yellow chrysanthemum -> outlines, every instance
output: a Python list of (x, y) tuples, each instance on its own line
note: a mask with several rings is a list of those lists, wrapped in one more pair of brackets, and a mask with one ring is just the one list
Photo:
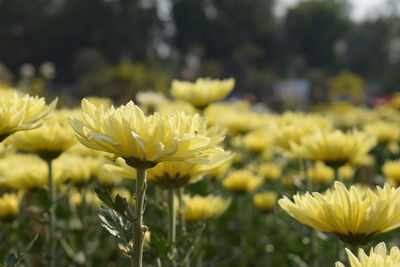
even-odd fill
[(378, 187), (373, 191), (368, 189), (366, 195), (362, 196), (356, 187), (351, 186), (349, 190), (340, 182), (335, 182), (334, 189), (324, 194), (314, 193), (298, 194), (294, 196), (294, 203), (286, 197), (279, 200), (279, 205), (289, 214), (297, 220), (320, 231), (332, 233), (345, 242), (349, 244), (365, 244), (378, 234), (390, 231), (400, 226), (400, 214), (398, 210), (400, 207), (400, 188), (395, 189), (386, 184), (383, 188)]
[(253, 202), (257, 209), (258, 209), (263, 212), (268, 212), (274, 209), (275, 206), (277, 202), (278, 196), (276, 192), (270, 191), (266, 191), (264, 192), (258, 193), (253, 196)]
[(339, 167), (351, 162), (359, 157), (367, 154), (376, 144), (376, 137), (368, 135), (362, 132), (356, 131), (346, 133), (336, 130), (338, 131), (326, 132), (321, 131), (313, 135), (304, 137), (299, 144), (292, 143), (291, 146), (292, 150), (296, 157), (318, 161), (322, 161), (327, 165), (331, 167)]
[(355, 174), (356, 170), (355, 168), (348, 164), (339, 168), (339, 176), (340, 180), (348, 180), (353, 179)]
[(55, 108), (57, 100), (54, 100), (48, 107), (46, 104), (44, 98), (34, 97), (28, 95), (22, 96), (16, 92), (12, 92), (4, 95), (2, 94), (0, 98), (0, 142), (10, 135), (18, 131), (32, 129), (39, 127), (41, 124), (43, 119), (46, 119), (48, 116)]
[(189, 103), (198, 108), (202, 109), (206, 107), (210, 104), (225, 98), (233, 89), (235, 82), (233, 78), (222, 80), (218, 80), (199, 78), (194, 83), (186, 81), (180, 81), (176, 80), (172, 81), (171, 93), (175, 98)]
[(80, 193), (78, 190), (74, 189), (69, 195), (69, 204), (72, 206), (80, 206), (84, 203), (89, 206), (95, 208), (96, 208), (102, 204), (101, 200), (97, 197), (94, 191), (87, 191), (83, 194), (85, 194), (84, 196), (81, 191)]
[[(346, 252), (349, 259), (350, 267), (396, 267), (400, 266), (400, 249), (397, 247), (392, 247), (389, 253), (388, 252), (385, 243), (381, 242), (375, 248), (371, 248), (369, 255), (366, 254), (364, 250), (360, 248), (358, 251), (358, 257), (353, 254), (350, 250), (346, 248)], [(336, 262), (335, 267), (346, 267), (342, 262)]]
[(272, 143), (273, 141), (270, 132), (266, 129), (258, 129), (250, 132), (243, 136), (242, 141), (242, 146), (246, 148), (249, 151), (255, 153), (260, 153), (266, 150), (272, 150)]
[(261, 177), (254, 175), (252, 171), (246, 170), (241, 170), (237, 171), (233, 171), (227, 175), (227, 176), (223, 181), (223, 186), (228, 189), (234, 192), (239, 193), (246, 193), (251, 192), (255, 190), (261, 185), (263, 180)]
[(76, 185), (80, 185), (84, 184), (89, 181), (92, 176), (92, 171), (95, 167), (92, 165), (99, 166), (97, 160), (93, 158), (87, 157), (82, 157), (77, 155), (69, 154), (64, 154), (57, 159), (53, 163), (54, 168), (62, 170), (61, 175), (58, 179), (66, 180), (70, 181)]
[(208, 219), (217, 217), (224, 213), (230, 205), (231, 201), (230, 199), (226, 199), (219, 196), (215, 196), (211, 195), (205, 196), (206, 197), (196, 195), (191, 197), (192, 196), (185, 195), (184, 198), (185, 208), (184, 213), (184, 217), (186, 221), (195, 221)]
[(8, 143), (20, 150), (27, 152), (34, 153), (47, 160), (57, 158), (60, 154), (68, 149), (77, 142), (74, 134), (70, 126), (63, 121), (56, 118), (47, 120), (40, 128), (20, 132), (15, 134), (7, 140)]
[(180, 113), (164, 114), (156, 113), (153, 115), (145, 116), (142, 110), (131, 102), (116, 109), (113, 106), (107, 110), (103, 108), (97, 108), (85, 99), (82, 101), (83, 117), (83, 121), (72, 119), (71, 124), (75, 131), (80, 142), (90, 148), (111, 153), (116, 157), (122, 157), (130, 166), (146, 168), (153, 167), (158, 163), (164, 161), (180, 160), (201, 163), (207, 162), (207, 155), (218, 150), (216, 146), (223, 141), (223, 137), (217, 136), (209, 137), (206, 122), (198, 115), (191, 116)]
[[(21, 155), (17, 154), (15, 155), (11, 155), (5, 158), (0, 161), (0, 186), (15, 189), (29, 190), (31, 189), (42, 188), (48, 186), (48, 167), (45, 161), (36, 156), (30, 155)], [(65, 180), (68, 175), (63, 172), (70, 172), (69, 167), (55, 162), (53, 165), (53, 173), (56, 184), (60, 184), (65, 181)]]
[(307, 178), (311, 180), (310, 181), (314, 182), (327, 184), (331, 183), (334, 179), (334, 170), (323, 163), (321, 162), (317, 162), (313, 167), (307, 170)]
[[(164, 188), (178, 188), (184, 186), (189, 183), (197, 181), (210, 171), (218, 167), (231, 159), (233, 157), (228, 153), (211, 154), (209, 164), (194, 164), (178, 161), (168, 161), (159, 163), (155, 167), (148, 170), (147, 176), (148, 180)], [(133, 168), (128, 165), (122, 160), (119, 159), (116, 161), (117, 165), (106, 164), (105, 167), (108, 171), (125, 178), (136, 178), (136, 173)]]
[(364, 126), (364, 131), (372, 135), (376, 135), (378, 143), (385, 144), (393, 143), (398, 141), (400, 137), (400, 128), (398, 124), (385, 122), (383, 121), (375, 121), (377, 122), (368, 123), (368, 124)]
[(20, 210), (20, 204), (22, 197), (22, 193), (6, 193), (1, 196), (0, 197), (0, 218), (6, 218), (10, 216), (16, 215)]
[(400, 160), (396, 160), (392, 161), (386, 161), (382, 167), (382, 171), (385, 176), (386, 177), (394, 180), (398, 182), (400, 182)]
[(258, 169), (258, 174), (268, 181), (276, 180), (281, 176), (282, 172), (282, 168), (279, 164), (273, 163), (264, 163), (260, 165)]

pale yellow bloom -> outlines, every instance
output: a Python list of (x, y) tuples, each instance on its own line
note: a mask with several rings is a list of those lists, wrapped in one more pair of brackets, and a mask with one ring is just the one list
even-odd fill
[(182, 81), (174, 80), (172, 82), (171, 94), (177, 99), (187, 102), (191, 104), (197, 108), (204, 108), (210, 104), (225, 98), (233, 89), (235, 82), (233, 78), (222, 80), (218, 80), (199, 78), (194, 83), (186, 81)]
[(123, 180), (122, 177), (114, 173), (107, 170), (105, 166), (109, 163), (104, 163), (99, 169), (97, 173), (97, 179), (102, 186), (104, 187), (108, 187), (121, 184)]
[(243, 136), (242, 141), (242, 146), (244, 147), (251, 152), (256, 153), (260, 153), (266, 150), (272, 150), (272, 145), (273, 141), (272, 137), (270, 133), (267, 129), (258, 129), (250, 132)]
[(56, 178), (63, 180), (68, 180), (76, 185), (80, 185), (84, 184), (89, 181), (92, 176), (92, 172), (95, 168), (95, 166), (99, 166), (97, 160), (93, 158), (87, 157), (82, 157), (77, 155), (69, 154), (64, 154), (53, 161), (53, 167), (59, 171), (60, 175)]
[(321, 131), (315, 134), (304, 137), (299, 144), (291, 143), (291, 147), (294, 154), (299, 158), (322, 161), (327, 165), (331, 167), (339, 167), (351, 162), (357, 158), (366, 155), (376, 144), (376, 137), (357, 131), (346, 133), (336, 130), (337, 131), (325, 132)]
[[(147, 175), (148, 180), (164, 188), (178, 188), (184, 186), (189, 183), (197, 181), (200, 179), (210, 171), (217, 168), (232, 158), (232, 155), (228, 153), (219, 153), (210, 155), (210, 160), (208, 164), (194, 164), (178, 161), (168, 161), (159, 163), (155, 167), (148, 170)], [(125, 178), (136, 178), (136, 173), (135, 169), (126, 164), (123, 160), (117, 159), (116, 161), (117, 165), (106, 164), (105, 167), (108, 171)]]
[(22, 96), (16, 92), (11, 92), (13, 93), (2, 94), (0, 98), (0, 142), (10, 135), (18, 131), (32, 129), (39, 127), (44, 119), (46, 119), (48, 116), (55, 108), (57, 100), (54, 100), (48, 107), (46, 104), (44, 98), (34, 97), (27, 95)]
[(20, 132), (15, 134), (7, 140), (8, 143), (20, 150), (36, 154), (45, 159), (52, 159), (57, 158), (60, 154), (68, 149), (77, 142), (76, 138), (70, 126), (63, 121), (56, 118), (47, 120), (40, 128)]
[(216, 147), (225, 138), (218, 136), (208, 136), (207, 122), (198, 115), (189, 116), (181, 113), (165, 114), (156, 113), (147, 117), (139, 107), (130, 102), (126, 106), (122, 106), (116, 109), (113, 106), (107, 110), (103, 108), (97, 108), (85, 99), (82, 102), (83, 116), (83, 121), (72, 119), (71, 124), (75, 131), (80, 142), (86, 146), (93, 149), (113, 153), (115, 158), (122, 157), (133, 167), (153, 167), (158, 163), (164, 161), (180, 160), (199, 163), (207, 162), (207, 156), (211, 153), (218, 151)]
[(353, 179), (355, 174), (356, 170), (355, 168), (348, 164), (339, 168), (339, 176), (340, 180), (348, 180)]
[(400, 182), (400, 160), (396, 160), (392, 161), (386, 161), (382, 167), (382, 171), (385, 176), (385, 177), (390, 178), (398, 182)]
[(204, 197), (198, 195), (192, 196), (185, 195), (183, 199), (185, 204), (184, 217), (186, 221), (195, 221), (208, 219), (217, 217), (224, 213), (230, 205), (231, 201), (230, 199), (226, 199), (219, 196), (208, 195)]
[(20, 191), (20, 193), (6, 193), (0, 196), (0, 218), (6, 218), (10, 216), (16, 215), (20, 210), (20, 203), (23, 195)]
[(155, 111), (157, 107), (158, 106), (168, 101), (164, 95), (160, 93), (152, 91), (148, 91), (144, 92), (139, 92), (137, 93), (135, 98), (142, 108), (142, 109), (146, 111), (146, 113), (150, 111)]
[(181, 101), (166, 101), (162, 103), (161, 103), (155, 107), (155, 110), (158, 112), (166, 112), (170, 113), (177, 112), (182, 112), (188, 115), (192, 115), (197, 113), (197, 111), (193, 106), (188, 103)]
[(223, 180), (223, 186), (228, 189), (234, 192), (241, 193), (246, 193), (254, 191), (261, 185), (263, 180), (261, 177), (254, 175), (252, 171), (246, 170), (240, 170), (238, 171), (233, 171), (229, 173), (227, 177)]
[[(350, 267), (396, 267), (400, 266), (400, 249), (397, 247), (393, 247), (388, 251), (384, 242), (380, 242), (375, 248), (371, 248), (369, 255), (366, 254), (364, 250), (360, 248), (358, 251), (358, 257), (353, 254), (350, 250), (346, 248), (346, 252), (349, 259)], [(336, 262), (335, 267), (346, 267), (342, 262)]]
[(85, 195), (83, 197), (82, 193), (75, 189), (69, 194), (69, 204), (72, 206), (81, 206), (85, 201), (85, 204), (94, 208), (96, 208), (102, 204), (101, 200), (96, 196), (95, 192), (91, 191), (92, 190), (85, 191)]
[(273, 163), (264, 163), (260, 165), (258, 169), (258, 174), (264, 178), (265, 180), (269, 180), (270, 181), (279, 179), (282, 173), (282, 168), (279, 164)]
[(89, 96), (90, 97), (86, 97), (92, 104), (99, 108), (102, 106), (105, 108), (109, 108), (113, 104), (113, 100), (109, 98), (105, 97)]
[(256, 207), (261, 211), (264, 212), (268, 212), (274, 209), (275, 206), (277, 202), (278, 196), (276, 192), (270, 191), (266, 191), (264, 192), (258, 193), (253, 196), (253, 202)]
[(400, 136), (400, 128), (398, 124), (385, 122), (383, 121), (378, 121), (374, 122), (371, 122), (364, 126), (364, 131), (369, 134), (377, 136), (377, 139), (378, 143), (385, 144), (394, 143), (398, 141)]
[(311, 180), (310, 181), (314, 182), (327, 184), (331, 183), (334, 179), (334, 170), (331, 168), (327, 166), (322, 162), (317, 162), (313, 167), (308, 169), (307, 172), (307, 178)]
[(208, 171), (208, 177), (210, 177), (212, 179), (219, 179), (223, 177), (228, 171), (231, 167), (233, 162), (234, 156), (235, 158), (235, 153), (232, 153), (232, 155), (224, 161), (225, 162), (221, 164), (217, 167), (213, 169)]
[[(24, 155), (14, 154), (16, 155), (11, 155), (5, 158), (0, 161), (0, 185), (9, 188), (27, 190), (41, 188), (48, 186), (48, 167), (45, 161), (34, 155)], [(55, 163), (53, 166), (53, 172), (55, 183), (60, 184), (65, 181), (65, 180), (68, 175), (63, 173), (70, 171), (67, 167)]]
[(279, 200), (279, 205), (290, 215), (300, 222), (323, 232), (331, 232), (343, 241), (349, 244), (365, 244), (378, 234), (390, 231), (400, 226), (400, 214), (398, 211), (400, 207), (400, 188), (395, 189), (386, 184), (383, 188), (378, 187), (373, 191), (368, 189), (364, 197), (355, 186), (351, 186), (349, 190), (340, 182), (335, 182), (333, 190), (329, 191), (325, 194), (315, 193), (295, 194), (293, 202), (286, 197)]

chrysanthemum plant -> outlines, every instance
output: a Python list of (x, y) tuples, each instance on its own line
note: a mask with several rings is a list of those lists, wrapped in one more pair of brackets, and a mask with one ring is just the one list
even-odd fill
[[(160, 162), (169, 161), (183, 161), (193, 163), (207, 163), (209, 155), (220, 150), (216, 146), (223, 141), (222, 137), (210, 137), (206, 135), (207, 123), (198, 115), (187, 115), (180, 113), (170, 113), (166, 114), (156, 113), (147, 117), (140, 108), (131, 102), (118, 108), (111, 107), (106, 110), (103, 106), (97, 107), (84, 98), (82, 104), (83, 120), (71, 119), (70, 124), (76, 132), (79, 141), (84, 145), (92, 149), (103, 151), (113, 154), (113, 159), (122, 158), (131, 167), (136, 169), (135, 206), (131, 207), (124, 198), (118, 196), (113, 200), (107, 192), (97, 189), (98, 197), (112, 210), (101, 208), (100, 213), (103, 224), (116, 236), (122, 240), (125, 233), (120, 233), (117, 226), (113, 221), (113, 217), (118, 216), (117, 223), (128, 223), (121, 228), (126, 229), (131, 223), (133, 230), (133, 247), (129, 253), (132, 261), (132, 266), (142, 267), (143, 241), (147, 228), (143, 223), (143, 217), (147, 184), (147, 170), (154, 167)], [(124, 240), (124, 243), (130, 244), (129, 240)]]

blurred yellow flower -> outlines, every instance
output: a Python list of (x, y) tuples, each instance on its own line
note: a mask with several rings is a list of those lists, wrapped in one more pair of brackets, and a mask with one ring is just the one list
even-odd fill
[(348, 164), (339, 168), (339, 176), (340, 180), (348, 180), (353, 179), (355, 174), (356, 170), (355, 168)]
[(230, 94), (233, 89), (235, 82), (233, 78), (222, 80), (215, 79), (215, 80), (207, 78), (199, 78), (194, 83), (186, 81), (173, 80), (171, 87), (171, 94), (177, 99), (187, 102), (191, 104), (197, 108), (202, 109), (206, 107), (210, 104), (225, 98), (226, 96)]
[(349, 190), (340, 182), (335, 182), (333, 190), (328, 190), (325, 194), (315, 193), (295, 194), (293, 202), (286, 197), (279, 200), (279, 204), (287, 213), (300, 222), (316, 229), (320, 231), (333, 233), (344, 242), (352, 245), (357, 244), (365, 244), (378, 234), (390, 231), (400, 226), (400, 214), (398, 210), (400, 207), (400, 188), (395, 189), (386, 184), (383, 188), (378, 187), (373, 191), (368, 189), (366, 195), (362, 196), (357, 187), (351, 186)]
[[(27, 190), (41, 188), (48, 186), (48, 167), (45, 161), (34, 155), (24, 155), (14, 154), (16, 155), (11, 155), (5, 158), (0, 161), (0, 185), (9, 188)], [(67, 175), (62, 172), (69, 171), (68, 166), (63, 166), (59, 164), (54, 164), (54, 178), (56, 184), (60, 184), (65, 181)]]
[(134, 167), (149, 168), (153, 167), (158, 163), (163, 161), (180, 160), (191, 162), (202, 163), (207, 162), (207, 156), (211, 153), (218, 151), (216, 147), (224, 138), (220, 136), (208, 136), (207, 122), (198, 115), (191, 116), (180, 113), (164, 114), (156, 113), (147, 117), (139, 107), (130, 102), (126, 106), (122, 106), (116, 109), (113, 106), (107, 110), (103, 108), (97, 108), (85, 99), (82, 101), (83, 117), (83, 121), (71, 119), (71, 124), (75, 131), (80, 142), (86, 146), (93, 149), (113, 153), (115, 158), (120, 157), (124, 158), (129, 165)]
[[(200, 179), (210, 171), (219, 167), (234, 156), (226, 152), (210, 155), (210, 160), (208, 164), (194, 164), (178, 161), (168, 161), (159, 163), (154, 167), (148, 170), (147, 176), (148, 180), (164, 188), (178, 188), (184, 186), (189, 183), (194, 182)], [(122, 177), (127, 178), (136, 178), (136, 173), (133, 168), (128, 165), (121, 159), (116, 159), (116, 165), (108, 164), (105, 165), (106, 170)]]
[(209, 195), (204, 197), (199, 195), (191, 196), (185, 195), (184, 198), (185, 208), (184, 213), (184, 217), (186, 221), (194, 221), (203, 220), (211, 218), (215, 218), (219, 216), (226, 211), (229, 206), (230, 206), (231, 200), (217, 196)]
[(272, 150), (273, 146), (272, 145), (273, 141), (272, 137), (270, 133), (267, 129), (258, 129), (250, 132), (243, 136), (242, 141), (242, 145), (249, 151), (255, 153), (260, 153), (266, 150)]
[(396, 182), (400, 182), (400, 160), (396, 160), (392, 161), (386, 161), (382, 167), (382, 171), (385, 176), (386, 177), (395, 180)]
[(0, 218), (6, 218), (17, 214), (20, 210), (20, 203), (23, 195), (22, 192), (18, 192), (20, 193), (6, 193), (0, 196)]
[(231, 171), (223, 181), (223, 186), (228, 189), (234, 192), (239, 193), (246, 193), (251, 192), (255, 190), (262, 184), (263, 180), (261, 177), (254, 175), (252, 171), (246, 170), (240, 170), (236, 171)]
[(299, 144), (291, 143), (291, 147), (294, 154), (299, 158), (322, 161), (327, 165), (331, 167), (339, 167), (351, 162), (359, 157), (367, 154), (376, 144), (376, 138), (362, 132), (354, 131), (347, 133), (338, 130), (326, 132), (321, 131), (315, 134), (304, 137)]
[(265, 180), (270, 181), (279, 179), (282, 173), (282, 168), (279, 164), (275, 163), (264, 163), (260, 165), (258, 169), (258, 174), (264, 178)]
[(50, 113), (54, 110), (57, 102), (57, 99), (52, 102), (48, 107), (46, 104), (44, 98), (34, 97), (27, 95), (21, 96), (17, 91), (3, 95), (3, 93), (0, 98), (0, 142), (10, 135), (18, 131), (32, 129), (39, 127), (41, 124), (43, 119), (46, 119)]
[(377, 139), (378, 143), (383, 144), (387, 144), (394, 143), (398, 141), (400, 137), (400, 127), (398, 124), (381, 121), (376, 121), (366, 124), (364, 127), (364, 131), (369, 134), (377, 136)]
[(102, 204), (101, 200), (99, 199), (93, 191), (89, 190), (90, 191), (85, 191), (84, 195), (79, 191), (75, 189), (69, 193), (69, 204), (72, 206), (80, 206), (84, 203), (89, 206), (93, 208), (96, 208)]
[(277, 202), (278, 196), (276, 192), (270, 191), (266, 191), (264, 192), (258, 193), (253, 196), (253, 202), (256, 207), (257, 208), (261, 211), (264, 212), (268, 212), (273, 210)]
[(311, 180), (310, 181), (318, 183), (329, 184), (334, 180), (334, 170), (331, 168), (327, 166), (322, 162), (318, 161), (313, 167), (308, 169), (307, 172), (307, 178)]
[(89, 181), (92, 176), (92, 170), (95, 163), (97, 167), (97, 160), (93, 158), (87, 157), (82, 157), (77, 155), (69, 154), (64, 154), (56, 159), (53, 163), (54, 168), (61, 170), (60, 175), (56, 178), (63, 180), (67, 180), (71, 181), (74, 185), (82, 185)]
[(47, 120), (40, 128), (20, 132), (15, 134), (7, 140), (8, 143), (20, 150), (27, 152), (34, 153), (46, 160), (50, 160), (58, 157), (63, 152), (67, 150), (77, 142), (72, 130), (70, 126), (64, 122), (61, 121), (56, 118)]
[[(345, 249), (349, 259), (350, 267), (395, 267), (400, 266), (400, 251), (398, 247), (392, 247), (389, 253), (384, 242), (380, 242), (375, 248), (371, 248), (369, 255), (366, 254), (364, 250), (360, 248), (358, 251), (358, 257), (352, 253), (350, 249)], [(335, 267), (344, 267), (344, 264), (340, 262), (336, 262)]]

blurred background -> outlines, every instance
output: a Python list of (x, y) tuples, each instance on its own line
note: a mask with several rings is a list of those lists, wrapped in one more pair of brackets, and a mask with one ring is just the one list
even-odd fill
[(231, 97), (266, 103), (277, 111), (287, 108), (303, 108), (318, 103), (340, 99), (373, 106), (389, 101), (391, 95), (399, 89), (400, 79), (400, 1), (394, 0), (137, 0), (0, 0), (0, 81), (3, 86), (13, 85), (37, 94), (61, 95), (68, 103), (87, 95), (107, 96), (121, 102), (132, 98), (138, 91), (153, 90), (168, 94), (172, 79), (194, 80), (198, 77), (236, 78), (236, 87)]

